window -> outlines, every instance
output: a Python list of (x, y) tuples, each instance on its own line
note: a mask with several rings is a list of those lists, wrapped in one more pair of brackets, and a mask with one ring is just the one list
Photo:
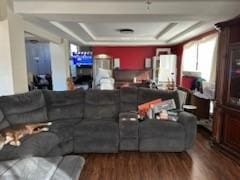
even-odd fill
[(78, 46), (76, 44), (72, 44), (71, 42), (70, 46), (70, 50), (71, 56), (73, 53), (77, 53), (78, 51)]
[(184, 47), (183, 56), (183, 71), (197, 71), (197, 47), (198, 47), (196, 42), (192, 42), (188, 44), (187, 43)]
[(216, 62), (216, 48), (218, 36), (219, 35), (215, 34), (210, 36), (209, 36), (198, 41), (191, 42), (187, 44), (184, 46), (183, 55), (183, 59), (182, 70), (184, 71), (201, 72), (201, 74), (202, 78), (209, 82), (213, 79), (211, 76), (215, 76)]

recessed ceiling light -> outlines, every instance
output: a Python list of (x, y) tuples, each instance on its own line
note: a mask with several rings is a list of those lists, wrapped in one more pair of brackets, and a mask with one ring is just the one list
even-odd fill
[(40, 41), (33, 39), (29, 41), (32, 42), (30, 43), (36, 44)]
[(129, 28), (120, 28), (122, 29), (118, 29), (116, 30), (122, 34), (133, 34), (134, 32), (134, 30)]

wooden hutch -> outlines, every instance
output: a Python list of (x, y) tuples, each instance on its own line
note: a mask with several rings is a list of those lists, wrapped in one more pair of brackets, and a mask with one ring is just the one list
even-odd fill
[(216, 102), (214, 119), (213, 124), (213, 136), (214, 142), (222, 148), (227, 151), (239, 158), (240, 156), (240, 16), (238, 18), (228, 21), (216, 24), (216, 26), (220, 32), (219, 42), (218, 59), (217, 67), (216, 94)]

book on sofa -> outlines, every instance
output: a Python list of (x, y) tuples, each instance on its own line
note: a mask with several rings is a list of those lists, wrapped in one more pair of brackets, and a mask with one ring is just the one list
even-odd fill
[(161, 102), (161, 99), (159, 98), (145, 103), (144, 104), (140, 104), (138, 107), (138, 112), (140, 116), (141, 117), (145, 117), (148, 113), (150, 108), (157, 104)]
[(159, 111), (165, 110), (167, 111), (176, 109), (176, 105), (174, 99), (170, 99), (168, 100), (162, 101), (153, 105), (152, 107), (153, 111), (155, 114), (161, 112)]
[(168, 100), (162, 101), (153, 105), (151, 108), (152, 114), (156, 119), (165, 120), (177, 121), (177, 115), (174, 114), (169, 111), (176, 109), (176, 105), (174, 99), (170, 99)]

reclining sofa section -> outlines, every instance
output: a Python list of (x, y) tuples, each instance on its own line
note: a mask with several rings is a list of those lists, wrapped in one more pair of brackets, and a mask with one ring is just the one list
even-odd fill
[[(22, 145), (18, 147), (7, 145), (0, 152), (0, 160), (11, 159), (30, 155), (43, 157), (64, 155), (72, 153), (115, 153), (120, 150), (129, 150), (126, 141), (124, 146), (126, 149), (120, 147), (120, 136), (119, 115), (124, 112), (136, 111), (138, 105), (157, 98), (166, 99), (174, 99), (178, 109), (179, 107), (178, 92), (169, 92), (140, 88), (124, 88), (119, 90), (92, 90), (84, 91), (80, 90), (59, 92), (42, 90), (38, 90), (23, 94), (0, 97), (0, 130), (6, 127), (21, 123), (26, 123), (51, 121), (54, 125), (50, 126), (50, 131), (26, 137), (22, 139)], [(138, 129), (134, 136), (137, 136), (138, 142), (135, 141), (135, 150), (153, 152), (180, 152), (191, 148), (196, 135), (196, 118), (191, 114), (184, 112), (180, 112), (178, 122), (168, 121), (146, 120), (135, 125)], [(129, 146), (132, 145), (130, 140)]]

